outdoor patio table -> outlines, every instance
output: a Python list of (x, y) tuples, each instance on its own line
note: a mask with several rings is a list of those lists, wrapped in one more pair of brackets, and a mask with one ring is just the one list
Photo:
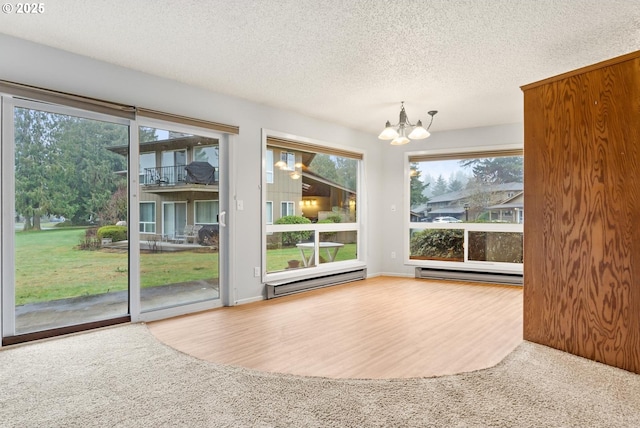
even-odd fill
[[(300, 251), (304, 266), (307, 267), (314, 263), (315, 251), (315, 243), (310, 242), (308, 243), (302, 243), (296, 244)], [(318, 245), (320, 249), (325, 248), (329, 261), (333, 262), (340, 248), (341, 248), (345, 245), (343, 243), (331, 242), (319, 242)], [(311, 253), (308, 258), (305, 256), (304, 249), (312, 249)]]

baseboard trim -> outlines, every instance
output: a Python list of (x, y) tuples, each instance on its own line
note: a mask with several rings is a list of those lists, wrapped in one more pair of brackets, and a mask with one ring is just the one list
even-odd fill
[(260, 301), (265, 300), (265, 297), (263, 296), (254, 296), (256, 297), (247, 298), (243, 299), (235, 300), (234, 304), (236, 305), (240, 305), (245, 304), (252, 303)]

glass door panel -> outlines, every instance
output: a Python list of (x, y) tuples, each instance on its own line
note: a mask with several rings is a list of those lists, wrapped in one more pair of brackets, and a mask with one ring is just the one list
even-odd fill
[(129, 282), (128, 233), (126, 222), (128, 218), (127, 159), (117, 152), (127, 152), (129, 143), (129, 125), (90, 118), (98, 116), (87, 111), (87, 117), (77, 117), (77, 111), (59, 107), (32, 108), (35, 103), (23, 103), (28, 107), (16, 106), (13, 110), (13, 153), (13, 173), (12, 188), (3, 187), (3, 195), (14, 195), (11, 203), (5, 199), (2, 204), (13, 207), (14, 218), (4, 220), (13, 223), (13, 246), (7, 246), (13, 254), (11, 267), (4, 258), (3, 270), (8, 269), (3, 286), (12, 288), (5, 296), (13, 294), (12, 320), (4, 323), (4, 336), (18, 335), (121, 317), (128, 314), (128, 288)]
[[(141, 224), (138, 228), (140, 232), (140, 254), (141, 312), (147, 312), (211, 300), (219, 299), (219, 231), (217, 222), (219, 191), (218, 139), (171, 130), (151, 127), (140, 127), (139, 156), (158, 157), (162, 161), (157, 174), (166, 178), (161, 182), (141, 182), (140, 186)], [(158, 206), (154, 213), (149, 207)]]

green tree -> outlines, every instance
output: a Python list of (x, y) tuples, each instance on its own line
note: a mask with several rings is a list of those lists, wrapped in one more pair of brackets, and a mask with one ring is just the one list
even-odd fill
[(338, 176), (337, 183), (348, 189), (356, 191), (357, 186), (357, 161), (353, 159), (341, 157), (336, 157), (336, 171)]
[(341, 157), (332, 156), (325, 154), (316, 154), (308, 167), (311, 172), (323, 178), (333, 182), (351, 190), (356, 190), (357, 184), (357, 161), (353, 159)]
[(156, 130), (155, 128), (145, 127), (139, 127), (138, 130), (139, 135), (138, 136), (139, 142), (142, 143), (148, 142), (155, 141), (158, 139), (156, 135)]
[(59, 153), (55, 146), (57, 123), (54, 117), (47, 113), (35, 110), (20, 108), (14, 108), (15, 173), (15, 211), (25, 217), (24, 230), (40, 230), (40, 217), (49, 214), (64, 214), (58, 205), (60, 202), (54, 190), (61, 171), (57, 166), (57, 161)]
[(121, 125), (79, 118), (71, 116), (60, 116), (59, 136), (57, 144), (61, 153), (59, 163), (66, 171), (64, 183), (67, 188), (65, 202), (66, 217), (71, 218), (74, 224), (81, 224), (98, 219), (100, 212), (104, 210), (118, 187), (123, 185), (124, 177), (115, 176), (116, 171), (126, 170), (125, 158), (106, 149), (110, 147), (128, 145), (128, 127)]
[(523, 156), (505, 156), (505, 157), (471, 159), (460, 161), (460, 165), (466, 168), (471, 166), (474, 178), (477, 183), (492, 184), (496, 184), (514, 182), (523, 182)]
[(428, 198), (425, 194), (425, 189), (430, 185), (421, 180), (421, 172), (419, 168), (417, 163), (412, 163), (410, 166), (411, 173), (410, 184), (410, 207), (414, 207), (428, 202)]
[(435, 196), (439, 196), (446, 193), (448, 188), (447, 182), (443, 177), (442, 175), (439, 175), (434, 187), (433, 186), (433, 191), (432, 195)]
[(40, 229), (40, 217), (44, 215), (62, 215), (78, 225), (96, 217), (105, 208), (117, 189), (127, 178), (116, 176), (115, 171), (126, 170), (126, 158), (107, 150), (107, 147), (128, 145), (128, 127), (120, 125), (30, 109), (16, 108), (14, 114), (15, 142), (16, 212), (25, 217), (24, 230)]
[(329, 155), (323, 154), (317, 154), (313, 159), (308, 167), (311, 172), (323, 178), (338, 183), (338, 174), (336, 164)]
[(99, 214), (99, 217), (104, 224), (114, 225), (119, 221), (123, 220), (126, 221), (128, 216), (128, 193), (126, 183), (123, 183), (112, 195), (110, 199)]
[(463, 183), (458, 179), (457, 179), (455, 174), (453, 172), (449, 178), (447, 190), (449, 192), (453, 192), (462, 190), (464, 187)]

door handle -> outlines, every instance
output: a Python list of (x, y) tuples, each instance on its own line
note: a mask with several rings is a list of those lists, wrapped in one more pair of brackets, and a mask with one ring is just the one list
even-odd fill
[(219, 213), (219, 225), (222, 227), (226, 227), (226, 211), (223, 211)]

